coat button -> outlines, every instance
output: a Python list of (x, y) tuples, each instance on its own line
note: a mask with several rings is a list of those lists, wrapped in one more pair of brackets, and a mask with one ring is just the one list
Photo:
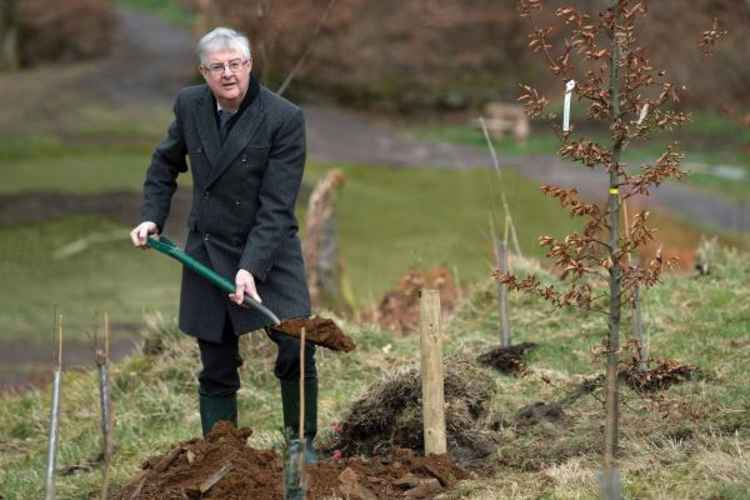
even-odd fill
[(210, 237), (210, 234), (208, 233), (207, 232), (204, 236), (204, 241), (209, 241)]
[(247, 158), (246, 156), (242, 156), (241, 158), (241, 162), (243, 163), (247, 163)]
[(241, 204), (242, 203), (238, 200), (236, 200), (235, 203), (235, 205), (239, 207)]

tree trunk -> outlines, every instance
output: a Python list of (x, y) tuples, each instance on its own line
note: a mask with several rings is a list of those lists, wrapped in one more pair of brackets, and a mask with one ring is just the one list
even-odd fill
[(12, 71), (18, 69), (19, 65), (18, 48), (18, 9), (17, 0), (0, 0), (0, 71)]
[[(619, 498), (619, 493), (613, 485), (617, 480), (616, 459), (618, 445), (619, 417), (618, 363), (620, 344), (621, 302), (621, 282), (622, 274), (619, 243), (620, 233), (620, 208), (619, 179), (617, 172), (613, 169), (610, 173), (608, 203), (609, 225), (609, 253), (612, 264), (610, 270), (609, 285), (610, 293), (608, 349), (607, 364), (606, 417), (604, 459), (604, 489), (607, 499)], [(620, 119), (620, 77), (619, 72), (620, 50), (616, 32), (613, 30), (610, 66), (610, 90), (613, 121)], [(622, 149), (622, 140), (614, 138), (613, 155), (615, 164), (619, 161)]]

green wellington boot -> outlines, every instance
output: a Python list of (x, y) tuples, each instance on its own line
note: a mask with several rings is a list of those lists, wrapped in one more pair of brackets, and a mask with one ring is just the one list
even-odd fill
[[(305, 380), (304, 387), (304, 393), (305, 413), (304, 417), (305, 459), (306, 464), (317, 464), (317, 455), (313, 441), (317, 433), (318, 380)], [(298, 381), (282, 381), (281, 386), (282, 405), (284, 424), (284, 431), (287, 439), (299, 437), (299, 404), (300, 394)]]
[(216, 423), (221, 420), (225, 420), (231, 422), (236, 427), (238, 423), (237, 414), (237, 404), (236, 393), (229, 396), (209, 396), (200, 394), (199, 402), (202, 430), (204, 439)]

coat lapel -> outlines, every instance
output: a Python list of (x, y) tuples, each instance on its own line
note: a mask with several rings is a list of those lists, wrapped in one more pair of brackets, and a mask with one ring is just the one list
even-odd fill
[(251, 103), (242, 113), (232, 128), (222, 147), (215, 163), (209, 177), (208, 186), (212, 185), (225, 172), (232, 162), (248, 144), (265, 120), (265, 115), (263, 111), (260, 96), (256, 96)]
[(206, 87), (204, 96), (202, 97), (196, 110), (196, 121), (200, 138), (204, 149), (205, 155), (212, 167), (212, 171), (215, 171), (221, 147), (219, 134), (216, 123), (216, 113), (214, 101), (210, 94), (210, 89)]

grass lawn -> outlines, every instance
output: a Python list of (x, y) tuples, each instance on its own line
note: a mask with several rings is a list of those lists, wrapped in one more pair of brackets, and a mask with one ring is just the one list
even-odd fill
[[(66, 338), (86, 339), (91, 330), (95, 313), (109, 312), (113, 324), (124, 325), (132, 336), (139, 329), (145, 312), (155, 310), (175, 312), (178, 299), (179, 268), (146, 253), (134, 250), (129, 240), (127, 227), (97, 216), (75, 216), (36, 224), (0, 227), (0, 275), (6, 285), (0, 289), (0, 328), (4, 342), (14, 338), (22, 338), (29, 342), (49, 340), (54, 306), (65, 316)], [(83, 251), (67, 258), (59, 259), (54, 257), (54, 252), (67, 244), (93, 235), (102, 235), (106, 241), (92, 245)], [(119, 231), (121, 238), (114, 239)]]
[[(491, 244), (489, 222), (490, 208), (502, 219), (495, 174), (489, 170), (475, 169), (459, 171), (420, 169), (397, 169), (360, 166), (343, 166), (342, 170), (348, 179), (338, 198), (338, 220), (341, 236), (341, 250), (359, 305), (379, 298), (383, 292), (397, 282), (399, 276), (411, 266), (426, 268), (442, 264), (456, 271), (461, 280), (471, 281), (487, 276), (491, 266)], [(536, 184), (521, 178), (508, 169), (503, 175), (502, 187), (506, 194), (515, 223), (518, 228), (521, 248), (526, 254), (539, 255), (536, 237), (544, 231), (559, 235), (574, 228), (577, 222), (558, 212), (555, 205), (540, 193)], [(331, 166), (312, 165), (307, 174), (310, 180), (317, 178)]]
[[(653, 161), (664, 152), (666, 145), (677, 139), (687, 157), (682, 167), (690, 173), (685, 181), (690, 185), (725, 195), (738, 200), (750, 201), (750, 130), (720, 116), (706, 113), (696, 113), (692, 122), (671, 136), (666, 134), (659, 135), (647, 143), (640, 142), (631, 144), (624, 153), (623, 159), (636, 173), (642, 164)], [(556, 135), (542, 125), (536, 124), (526, 145), (518, 145), (510, 136), (497, 141), (495, 145), (499, 155), (556, 154), (560, 143)], [(409, 133), (431, 140), (487, 147), (482, 131), (467, 125), (449, 125), (436, 124), (408, 129)], [(607, 136), (599, 131), (585, 130), (580, 133), (604, 144), (608, 142)], [(736, 178), (722, 174), (726, 166), (730, 166), (740, 178)]]
[[(620, 467), (626, 499), (744, 499), (750, 487), (750, 420), (750, 387), (745, 382), (750, 325), (750, 271), (746, 254), (723, 250), (717, 253), (712, 274), (699, 280), (672, 276), (643, 296), (651, 354), (695, 365), (702, 371), (697, 379), (671, 388), (652, 397), (622, 388)], [(581, 382), (602, 372), (602, 357), (594, 354), (606, 333), (606, 316), (556, 309), (531, 296), (511, 294), (511, 314), (514, 342), (533, 341), (542, 345), (530, 355), (528, 372), (516, 379), (480, 367), (490, 376), (497, 391), (490, 401), (489, 420), (501, 421), (499, 446), (484, 462), (497, 467), (489, 476), (464, 482), (445, 499), (597, 499), (603, 414), (602, 389), (566, 407), (563, 422), (526, 426), (516, 423), (515, 414), (530, 402), (559, 400)], [(121, 486), (135, 475), (147, 457), (168, 451), (176, 442), (199, 435), (195, 373), (198, 363), (196, 344), (178, 334), (172, 320), (154, 317), (147, 336), (164, 346), (159, 355), (135, 355), (112, 367), (116, 448), (112, 474), (113, 486)], [(341, 323), (358, 344), (358, 350), (348, 355), (318, 351), (321, 386), (319, 418), (322, 438), (330, 436), (330, 424), (345, 419), (353, 401), (367, 395), (369, 386), (414, 363), (420, 349), (418, 336), (396, 337), (372, 326)], [(42, 497), (50, 398), (48, 389), (3, 398), (0, 407), (0, 470), (0, 490), (7, 500)], [(240, 424), (255, 429), (249, 443), (252, 447), (283, 449), (278, 385), (272, 373), (274, 349), (264, 336), (243, 337), (241, 345), (246, 362), (241, 369)], [(91, 464), (99, 449), (96, 379), (93, 372), (64, 374), (58, 467)], [(498, 343), (494, 283), (482, 279), (444, 328), (446, 355), (475, 356)], [(62, 498), (88, 498), (101, 484), (101, 465), (94, 463), (74, 474), (57, 477), (57, 493)], [(629, 331), (627, 312), (623, 332)]]
[[(489, 212), (495, 198), (491, 186), (495, 174), (485, 170), (458, 171), (342, 166), (347, 182), (340, 194), (338, 207), (341, 251), (358, 306), (378, 300), (410, 266), (427, 267), (446, 264), (465, 282), (488, 276), (491, 266)], [(45, 337), (53, 304), (58, 304), (68, 317), (71, 337), (82, 335), (94, 311), (110, 311), (114, 321), (140, 322), (143, 309), (174, 310), (179, 282), (176, 265), (164, 258), (133, 251), (127, 239), (127, 227), (94, 215), (87, 217), (73, 217), (22, 226), (0, 226), (3, 278), (14, 285), (1, 291), (4, 314), (0, 316), (0, 327), (6, 336)], [(51, 164), (47, 157), (25, 158), (11, 163), (11, 182), (5, 185), (3, 191), (51, 190), (75, 193), (106, 192), (113, 189), (139, 191), (148, 157), (129, 153), (100, 156), (87, 153), (71, 155)], [(534, 185), (508, 172), (503, 179), (524, 252), (537, 256), (536, 235), (549, 230), (558, 235), (573, 228), (575, 221), (556, 211), (554, 203), (544, 198)], [(58, 262), (51, 257), (55, 250), (71, 242), (94, 235), (108, 234), (121, 229), (122, 240), (95, 244), (70, 258)], [(332, 166), (315, 164), (308, 166), (305, 182), (312, 183)], [(304, 206), (299, 207), (299, 220), (304, 221)]]
[[(463, 171), (339, 165), (347, 180), (338, 198), (338, 220), (341, 255), (357, 306), (372, 304), (397, 283), (400, 276), (411, 267), (426, 268), (445, 264), (464, 284), (487, 277), (492, 265), (489, 220), (491, 208), (502, 222), (497, 176), (491, 171), (477, 168)], [(10, 286), (1, 291), (0, 327), (4, 337), (46, 339), (53, 305), (57, 303), (68, 318), (70, 338), (81, 338), (88, 329), (94, 311), (108, 311), (116, 322), (140, 324), (144, 310), (155, 309), (170, 313), (175, 310), (180, 277), (175, 264), (165, 258), (133, 251), (127, 239), (128, 228), (95, 214), (87, 217), (74, 217), (21, 226), (0, 226), (1, 275)], [(84, 143), (72, 148), (48, 140), (36, 139), (39, 147), (20, 149), (10, 142), (0, 149), (7, 159), (6, 183), (0, 189), (0, 194), (52, 190), (67, 193), (106, 193), (113, 190), (132, 191), (138, 198), (149, 157), (138, 143), (110, 148), (101, 154), (96, 146)], [(500, 184), (507, 197), (525, 255), (541, 256), (536, 237), (545, 233), (559, 236), (573, 230), (578, 222), (558, 210), (556, 203), (540, 194), (537, 185), (505, 170)], [(691, 252), (700, 236), (686, 225), (666, 218), (656, 223), (665, 227), (665, 235), (683, 251)], [(111, 234), (121, 230), (122, 240), (96, 243), (72, 257), (58, 262), (51, 257), (59, 247), (85, 237)], [(310, 185), (326, 173), (332, 165), (308, 164), (305, 181)], [(304, 203), (299, 204), (298, 219), (304, 221)], [(190, 176), (181, 176), (181, 182), (190, 183)]]

